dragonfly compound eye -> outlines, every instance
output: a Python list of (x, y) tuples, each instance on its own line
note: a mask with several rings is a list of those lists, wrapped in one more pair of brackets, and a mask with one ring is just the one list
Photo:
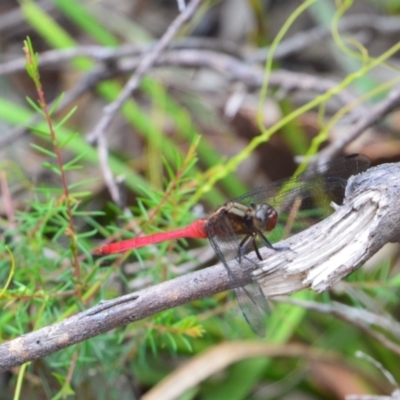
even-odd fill
[(269, 205), (265, 203), (257, 206), (254, 215), (254, 224), (256, 228), (262, 231), (269, 231), (275, 228), (276, 223), (278, 215), (274, 208)]

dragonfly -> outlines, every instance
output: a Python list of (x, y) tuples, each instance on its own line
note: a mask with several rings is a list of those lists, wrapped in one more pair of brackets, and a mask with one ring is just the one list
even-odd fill
[[(371, 165), (367, 156), (360, 154), (351, 154), (310, 169), (299, 175), (272, 183), (227, 202), (218, 208), (206, 218), (197, 220), (183, 228), (125, 240), (106, 245), (94, 251), (96, 255), (107, 255), (126, 251), (166, 241), (185, 238), (208, 239), (216, 254), (226, 269), (243, 315), (252, 330), (260, 337), (265, 337), (266, 331), (264, 316), (271, 311), (267, 300), (252, 273), (263, 259), (259, 248), (260, 244), (275, 251), (287, 250), (273, 246), (266, 233), (277, 229), (278, 223), (281, 227), (280, 231), (292, 234), (302, 230), (326, 216), (321, 210), (329, 208), (332, 213), (331, 201), (340, 204), (344, 196), (344, 191), (349, 177), (365, 171)], [(241, 276), (247, 276), (246, 284), (242, 284), (243, 280), (231, 265), (233, 260), (243, 269)], [(254, 250), (255, 256), (251, 257), (250, 250)]]

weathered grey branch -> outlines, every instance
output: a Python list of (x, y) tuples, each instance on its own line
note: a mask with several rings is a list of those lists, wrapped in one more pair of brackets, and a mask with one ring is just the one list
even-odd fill
[[(279, 243), (277, 247), (291, 247), (282, 251), (261, 249), (265, 259), (261, 268), (253, 273), (255, 279), (258, 280), (265, 294), (270, 297), (294, 292), (306, 288), (322, 291), (333, 285), (345, 276), (357, 269), (386, 243), (400, 241), (400, 164), (385, 164), (350, 179), (346, 192), (346, 199), (344, 205), (336, 208), (335, 212), (322, 222), (299, 234)], [(69, 346), (113, 329), (144, 318), (164, 310), (229, 289), (231, 284), (223, 265), (216, 265), (113, 300), (104, 302), (90, 309), (47, 327), (35, 331), (0, 345), (0, 371), (43, 357)], [(233, 263), (238, 279), (244, 284), (251, 280), (247, 274)]]
[(269, 297), (288, 294), (307, 288), (321, 292), (330, 287), (349, 274), (357, 269), (386, 243), (399, 241), (400, 235), (400, 164), (385, 164), (369, 170), (365, 173), (351, 178), (346, 190), (346, 198), (343, 206), (337, 207), (335, 212), (320, 223), (303, 232), (290, 238), (282, 243), (288, 250), (274, 252), (268, 249), (264, 249), (262, 267), (254, 272), (254, 276), (262, 288), (265, 295)]
[[(152, 287), (102, 303), (86, 311), (77, 314), (62, 321), (27, 334), (0, 345), (0, 372), (33, 360), (41, 358), (67, 347), (116, 328), (180, 305), (230, 289), (230, 281), (223, 266), (219, 265), (179, 277)], [(241, 278), (246, 279), (245, 273)]]

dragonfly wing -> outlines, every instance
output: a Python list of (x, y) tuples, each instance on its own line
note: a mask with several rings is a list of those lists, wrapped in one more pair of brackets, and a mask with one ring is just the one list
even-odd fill
[(359, 154), (352, 154), (309, 169), (302, 174), (288, 178), (269, 184), (264, 187), (256, 189), (231, 201), (247, 205), (253, 203), (257, 204), (270, 201), (277, 203), (290, 194), (306, 197), (310, 191), (321, 193), (337, 193), (338, 188), (343, 188), (343, 193), (349, 177), (365, 171), (370, 167), (370, 160), (365, 155)]
[[(269, 310), (267, 301), (261, 291), (259, 285), (255, 282), (254, 282), (243, 287), (239, 287), (235, 289), (236, 296), (241, 310), (244, 317), (246, 321), (254, 332), (259, 336), (265, 338), (266, 332), (264, 317), (262, 310), (265, 312)], [(266, 309), (261, 310), (260, 303), (265, 303)], [(254, 301), (256, 298), (261, 300)]]
[[(216, 234), (215, 227), (211, 224), (207, 224), (207, 230), (210, 242), (215, 252), (222, 262), (226, 269), (230, 280), (234, 289), (242, 312), (245, 319), (254, 332), (261, 337), (265, 337), (265, 325), (263, 313), (269, 313), (269, 306), (257, 282), (253, 280), (252, 271), (258, 267), (258, 264), (252, 261), (245, 256), (239, 256), (239, 245), (240, 241), (235, 234), (228, 217), (221, 217), (218, 221), (218, 229), (219, 235)], [(235, 259), (248, 276), (250, 283), (243, 285), (240, 279), (232, 268), (230, 268), (228, 262)], [(221, 229), (225, 233), (221, 236)]]
[(341, 204), (343, 200), (348, 178), (353, 175), (365, 171), (370, 165), (370, 161), (366, 156), (358, 154), (343, 157), (317, 167), (312, 168), (299, 175), (270, 184), (265, 187), (254, 190), (232, 201), (248, 206), (255, 204), (267, 203), (278, 212), (278, 225), (270, 239), (272, 243), (299, 232), (320, 221), (333, 212), (331, 202)]

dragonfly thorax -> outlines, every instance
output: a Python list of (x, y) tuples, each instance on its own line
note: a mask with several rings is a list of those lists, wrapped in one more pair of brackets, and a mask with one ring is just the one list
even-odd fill
[(229, 202), (218, 209), (211, 215), (206, 223), (208, 232), (212, 231), (212, 234), (221, 237), (228, 237), (234, 234), (239, 235), (249, 235), (253, 236), (259, 232), (271, 231), (275, 226), (277, 222), (278, 214), (269, 204), (265, 203), (258, 204), (252, 203), (248, 205), (237, 202)]

